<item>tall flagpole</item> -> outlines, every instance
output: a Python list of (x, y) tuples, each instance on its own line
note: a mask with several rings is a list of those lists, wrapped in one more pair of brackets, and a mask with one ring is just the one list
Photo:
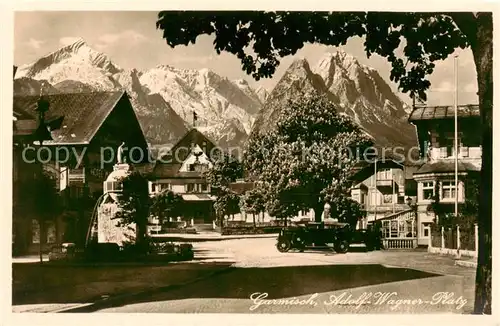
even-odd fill
[(458, 119), (457, 117), (458, 105), (458, 57), (457, 54), (454, 58), (454, 72), (455, 78), (454, 93), (454, 134), (455, 164), (455, 218), (458, 218)]
[(375, 194), (374, 192), (375, 198), (375, 205), (374, 222), (378, 221), (377, 220), (377, 216), (378, 202), (378, 198), (377, 181), (377, 158), (375, 159), (374, 168), (375, 178), (374, 182), (375, 186), (374, 188)]

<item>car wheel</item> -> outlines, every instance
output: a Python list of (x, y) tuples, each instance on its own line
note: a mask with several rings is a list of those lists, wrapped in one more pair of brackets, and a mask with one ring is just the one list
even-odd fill
[(349, 247), (349, 245), (348, 241), (344, 240), (339, 242), (335, 245), (335, 251), (338, 253), (346, 253), (348, 251)]
[(277, 244), (277, 248), (279, 252), (287, 252), (290, 250), (291, 246), (291, 242), (287, 239), (280, 239)]

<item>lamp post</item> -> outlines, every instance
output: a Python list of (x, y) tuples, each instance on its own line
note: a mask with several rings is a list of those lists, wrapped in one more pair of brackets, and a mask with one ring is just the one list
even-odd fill
[[(48, 110), (50, 105), (48, 101), (43, 97), (43, 83), (40, 92), (40, 97), (37, 103), (37, 107), (35, 110), (38, 114), (38, 124), (37, 128), (33, 134), (33, 139), (39, 142), (40, 148), (43, 144), (43, 141), (48, 140), (53, 140), (51, 134), (45, 121), (45, 114)], [(42, 245), (42, 231), (43, 219), (41, 214), (46, 214), (43, 212), (38, 212), (39, 236), (39, 255), (40, 263), (43, 264)], [(41, 173), (43, 173), (43, 167), (41, 164), (40, 167)], [(44, 178), (41, 175), (40, 178)]]
[(457, 73), (458, 67), (458, 56), (455, 56), (454, 59), (455, 84), (454, 91), (454, 147), (455, 155), (454, 153), (455, 173), (455, 196), (454, 207), (455, 219), (459, 218), (458, 217), (458, 121), (457, 116), (458, 116), (457, 112), (458, 108), (458, 90), (457, 92), (458, 84), (458, 71)]

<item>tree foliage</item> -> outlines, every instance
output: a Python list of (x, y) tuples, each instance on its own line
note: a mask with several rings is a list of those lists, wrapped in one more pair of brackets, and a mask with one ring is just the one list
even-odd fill
[(239, 196), (230, 189), (230, 184), (243, 177), (243, 166), (239, 160), (226, 153), (222, 153), (216, 157), (211, 167), (205, 174), (207, 182), (211, 185), (212, 193), (217, 196), (217, 197), (214, 203), (214, 208), (219, 221), (223, 221), (226, 216), (236, 214), (240, 212), (239, 203)]
[(338, 196), (330, 198), (329, 202), (331, 208), (331, 216), (338, 219), (340, 223), (341, 222), (348, 223), (352, 228), (356, 228), (358, 221), (366, 216), (366, 211), (363, 210), (360, 204), (356, 201), (352, 199), (347, 196)]
[(256, 225), (255, 216), (265, 212), (266, 208), (266, 200), (265, 202), (266, 195), (263, 188), (258, 185), (252, 189), (241, 195), (239, 204), (241, 209), (245, 211), (248, 214), (252, 214), (254, 226)]
[(164, 190), (151, 198), (152, 201), (150, 209), (150, 213), (158, 217), (161, 225), (166, 221), (164, 220), (170, 221), (170, 219), (182, 215), (183, 211), (185, 207), (185, 202), (183, 198), (180, 194), (175, 193), (170, 190)]
[(252, 214), (259, 214), (265, 211), (265, 198), (266, 196), (262, 188), (258, 186), (248, 191), (241, 196), (240, 203), (240, 207), (246, 212)]
[(35, 176), (35, 179), (24, 185), (23, 190), (25, 199), (28, 196), (33, 202), (33, 212), (38, 216), (40, 221), (44, 221), (50, 219), (54, 219), (56, 215), (62, 212), (63, 208), (61, 201), (60, 194), (56, 186), (57, 180), (47, 172), (43, 171)]
[[(180, 12), (164, 11), (159, 13), (157, 27), (163, 31), (163, 37), (171, 47), (194, 44), (198, 36), (215, 34), (214, 47), (218, 54), (224, 51), (234, 54), (240, 59), (243, 70), (252, 75), (256, 80), (272, 77), (280, 63), (279, 58), (294, 54), (307, 43), (317, 43), (333, 46), (345, 45), (349, 38), (366, 36), (364, 45), (367, 55), (377, 54), (388, 59), (392, 66), (390, 78), (399, 84), (402, 91), (425, 100), (430, 83), (425, 77), (434, 71), (435, 61), (444, 59), (458, 47), (465, 48), (471, 42), (458, 27), (450, 15), (435, 13), (369, 12), (234, 12)], [(398, 57), (396, 50), (402, 46), (404, 59)]]
[(350, 185), (348, 178), (351, 169), (356, 162), (356, 153), (364, 153), (365, 149), (371, 145), (371, 141), (349, 117), (338, 114), (333, 104), (325, 96), (317, 94), (304, 94), (291, 100), (278, 119), (276, 129), (267, 134), (250, 138), (245, 154), (245, 167), (265, 189), (267, 209), (272, 216), (283, 218), (294, 216), (301, 210), (314, 208), (316, 215), (316, 219), (320, 219), (325, 197), (345, 196)]
[(238, 195), (232, 192), (225, 192), (227, 193), (222, 193), (218, 195), (214, 203), (214, 208), (218, 218), (221, 223), (225, 218), (240, 212), (240, 208), (239, 205), (240, 199)]
[(215, 34), (214, 49), (219, 53), (225, 51), (236, 55), (240, 60), (244, 71), (256, 79), (272, 77), (279, 63), (279, 58), (294, 54), (307, 43), (316, 43), (333, 46), (344, 45), (350, 37), (365, 37), (364, 45), (367, 56), (377, 54), (387, 59), (392, 66), (390, 79), (398, 84), (400, 90), (415, 99), (425, 101), (430, 84), (428, 77), (434, 70), (435, 62), (446, 58), (458, 48), (470, 47), (473, 53), (477, 74), (479, 103), (482, 125), (482, 162), (479, 210), (479, 246), (476, 285), (475, 313), (491, 313), (492, 245), (492, 181), (493, 61), (493, 25), (492, 12), (296, 12), (265, 12), (249, 11), (233, 12), (223, 11), (217, 12), (163, 11), (158, 14), (157, 28), (163, 31), (163, 37), (170, 46), (194, 44), (198, 36)]
[(230, 192), (229, 187), (230, 183), (234, 182), (238, 179), (243, 178), (243, 166), (239, 160), (228, 154), (223, 153), (217, 157), (205, 174), (206, 180), (211, 186), (214, 192), (223, 194)]
[(136, 225), (137, 243), (143, 242), (146, 238), (147, 226), (152, 201), (149, 192), (148, 180), (137, 171), (133, 171), (128, 175), (120, 180), (122, 187), (122, 191), (119, 195), (118, 200), (118, 211), (117, 216), (120, 220), (119, 225), (125, 226)]

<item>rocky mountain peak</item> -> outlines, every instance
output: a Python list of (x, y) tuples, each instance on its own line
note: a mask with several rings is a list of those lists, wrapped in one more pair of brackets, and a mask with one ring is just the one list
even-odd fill
[(380, 76), (376, 70), (363, 65), (352, 55), (342, 50), (332, 53), (326, 53), (311, 70), (308, 61), (301, 59), (295, 60), (289, 67), (281, 79), (270, 94), (255, 123), (255, 128), (252, 133), (264, 133), (273, 128), (283, 107), (287, 105), (289, 99), (298, 96), (304, 92), (317, 92), (326, 96), (336, 105), (338, 111), (349, 116), (365, 130), (379, 145), (390, 146), (401, 145), (407, 148), (416, 144), (416, 137), (414, 129), (406, 120), (407, 114), (404, 103), (394, 94), (390, 87)]

